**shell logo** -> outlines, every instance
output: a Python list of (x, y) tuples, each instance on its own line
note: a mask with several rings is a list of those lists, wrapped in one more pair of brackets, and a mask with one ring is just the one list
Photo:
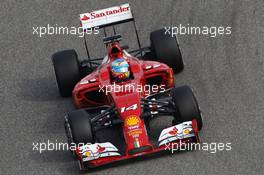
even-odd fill
[(190, 130), (188, 129), (184, 129), (183, 132), (185, 134), (189, 134), (190, 132)]
[(84, 154), (88, 157), (92, 156), (91, 155), (91, 152), (89, 151), (88, 151)]
[(138, 125), (140, 122), (140, 120), (138, 116), (134, 115), (131, 115), (133, 116), (129, 116), (125, 121), (125, 123), (127, 126), (131, 126)]

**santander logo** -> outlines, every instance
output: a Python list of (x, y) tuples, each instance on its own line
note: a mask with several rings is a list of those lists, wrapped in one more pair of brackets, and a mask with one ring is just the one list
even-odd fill
[(86, 15), (85, 15), (80, 19), (84, 21), (91, 19)]
[(178, 130), (175, 126), (170, 132), (169, 130), (169, 134), (174, 136), (177, 135), (178, 131)]
[(125, 6), (125, 7), (112, 8), (96, 11), (89, 13), (86, 14), (82, 16), (81, 20), (84, 21), (86, 21), (90, 19), (94, 19), (108, 16), (116, 14), (120, 14), (126, 12), (130, 10), (129, 8), (130, 8), (129, 6)]

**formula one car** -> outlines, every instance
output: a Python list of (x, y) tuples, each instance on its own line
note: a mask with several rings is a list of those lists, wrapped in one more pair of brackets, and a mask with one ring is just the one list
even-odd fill
[[(87, 39), (84, 37), (88, 59), (81, 61), (78, 60), (77, 53), (73, 50), (67, 50), (55, 53), (52, 57), (54, 67), (58, 86), (61, 96), (66, 97), (72, 95), (76, 106), (78, 109), (69, 113), (65, 117), (65, 128), (67, 137), (70, 145), (77, 145), (73, 152), (79, 162), (81, 171), (91, 168), (126, 159), (152, 154), (174, 148), (177, 144), (182, 143), (199, 142), (198, 132), (202, 129), (202, 120), (200, 111), (195, 97), (191, 89), (187, 86), (175, 87), (174, 82), (174, 74), (182, 71), (184, 66), (180, 50), (177, 42), (177, 38), (166, 35), (163, 29), (152, 32), (150, 35), (151, 46), (142, 48), (140, 43), (136, 26), (129, 4), (124, 4), (119, 6), (109, 8), (91, 12), (80, 15), (81, 23), (84, 30), (91, 28), (97, 27), (104, 30), (105, 37), (102, 39), (107, 49), (107, 54), (105, 57), (92, 59), (88, 48)], [(132, 22), (136, 33), (139, 49), (129, 51), (128, 46), (121, 45), (121, 35), (116, 34), (116, 30), (115, 26), (126, 22)], [(150, 128), (149, 124), (154, 117), (172, 116), (171, 126), (162, 130), (159, 137), (150, 139), (150, 133), (156, 128)], [(108, 37), (105, 28), (110, 26), (114, 34)]]

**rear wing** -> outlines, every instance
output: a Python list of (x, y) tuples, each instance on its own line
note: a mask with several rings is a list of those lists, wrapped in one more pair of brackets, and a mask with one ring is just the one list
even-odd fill
[(122, 23), (134, 20), (131, 9), (129, 3), (118, 6), (116, 6), (99, 10), (90, 12), (91, 13), (86, 13), (80, 14), (80, 18), (81, 24), (84, 30), (96, 27), (100, 27), (100, 28), (113, 25)]
[[(104, 43), (106, 44), (110, 43), (106, 41), (106, 37), (108, 41), (111, 41), (108, 39), (113, 37), (114, 38), (116, 37), (121, 38), (121, 36), (116, 34), (116, 32), (115, 25), (116, 25), (128, 22), (133, 22), (139, 48), (138, 50), (141, 50), (141, 46), (138, 34), (138, 32), (134, 17), (133, 16), (132, 10), (129, 4), (127, 3), (121, 5), (103, 9), (94, 11), (87, 13), (80, 14), (79, 18), (80, 16), (81, 25), (84, 31), (85, 30), (94, 28), (98, 27), (97, 28), (103, 29), (104, 33)], [(85, 35), (84, 36), (85, 47), (87, 52), (88, 62), (91, 64), (89, 65), (96, 64), (92, 61), (98, 60), (100, 59), (95, 59), (91, 60), (89, 51)], [(114, 36), (112, 36), (107, 38), (107, 33), (106, 32), (105, 27), (109, 27), (107, 26), (113, 26)]]

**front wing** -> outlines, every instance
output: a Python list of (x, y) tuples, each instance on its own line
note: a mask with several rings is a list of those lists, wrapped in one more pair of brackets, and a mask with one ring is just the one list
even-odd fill
[(179, 148), (180, 144), (195, 142), (199, 142), (198, 131), (196, 120), (191, 121), (187, 121), (165, 129), (163, 129), (159, 137), (157, 144), (153, 146), (151, 150), (149, 150), (134, 154), (123, 154), (119, 152), (118, 148), (109, 142), (101, 143), (87, 144), (78, 148), (76, 152), (77, 152), (77, 156), (79, 161), (80, 169), (83, 170), (88, 168), (92, 168), (104, 165), (110, 163), (114, 162), (146, 155), (155, 153), (163, 151), (175, 149), (175, 147)]

